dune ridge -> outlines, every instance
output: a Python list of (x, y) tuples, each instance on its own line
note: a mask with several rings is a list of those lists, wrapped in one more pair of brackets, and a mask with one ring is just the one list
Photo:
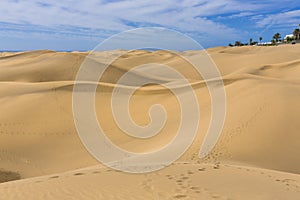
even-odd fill
[[(126, 53), (111, 65), (98, 82), (80, 82), (84, 88), (97, 84), (96, 105), (97, 116), (110, 139), (124, 149), (135, 152), (146, 152), (160, 148), (173, 138), (178, 122), (178, 102), (169, 90), (158, 85), (150, 85), (140, 88), (133, 97), (130, 109), (136, 123), (144, 125), (149, 123), (148, 108), (155, 103), (162, 103), (169, 114), (166, 126), (159, 135), (148, 141), (135, 140), (122, 134), (111, 117), (109, 103), (111, 91), (115, 88), (129, 89), (136, 85), (117, 85), (116, 81), (125, 73), (135, 66), (151, 62), (156, 62), (168, 65), (182, 72), (195, 90), (200, 104), (201, 116), (198, 133), (192, 145), (180, 159), (169, 167), (154, 173), (135, 175), (124, 173), (107, 168), (92, 157), (81, 143), (76, 130), (72, 113), (72, 93), (77, 73), (88, 53), (70, 52), (40, 51), (0, 54), (0, 195), (0, 199), (77, 199), (276, 199), (297, 199), (300, 195), (300, 161), (299, 157), (300, 145), (299, 125), (300, 111), (300, 45), (284, 45), (273, 47), (242, 47), (238, 48), (220, 47), (208, 49), (207, 52), (219, 68), (224, 83), (227, 99), (227, 111), (225, 125), (220, 139), (211, 153), (201, 161), (197, 156), (208, 127), (211, 115), (211, 105), (208, 91), (204, 80), (182, 59), (175, 54), (181, 54), (192, 58), (203, 51), (172, 52), (164, 51), (151, 52), (147, 51), (119, 51), (97, 52), (97, 60), (87, 60), (93, 63), (92, 69), (105, 66), (111, 56)], [(185, 92), (185, 86), (180, 79), (168, 75), (165, 71), (149, 69), (143, 73), (129, 73), (131, 78), (137, 82), (143, 79), (152, 80), (171, 85), (181, 91)], [(218, 88), (219, 79), (206, 80), (214, 82)]]

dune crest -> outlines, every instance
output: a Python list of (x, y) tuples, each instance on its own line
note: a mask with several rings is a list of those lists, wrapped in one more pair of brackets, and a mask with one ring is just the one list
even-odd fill
[[(116, 81), (134, 66), (155, 62), (166, 65), (183, 72), (188, 81), (197, 93), (201, 114), (198, 133), (192, 145), (178, 161), (165, 169), (154, 173), (133, 175), (112, 170), (105, 167), (89, 154), (81, 142), (76, 130), (72, 113), (72, 93), (77, 72), (88, 54), (77, 52), (68, 53), (49, 51), (41, 51), (0, 54), (0, 187), (0, 199), (64, 199), (68, 198), (79, 199), (213, 199), (297, 199), (300, 194), (300, 137), (299, 133), (300, 105), (300, 45), (286, 45), (273, 47), (243, 47), (237, 48), (219, 47), (206, 50), (221, 71), (227, 97), (227, 109), (225, 125), (220, 139), (211, 153), (206, 158), (199, 160), (198, 153), (208, 128), (211, 115), (211, 102), (205, 82), (186, 62), (174, 53), (166, 51), (153, 52), (141, 50), (129, 52), (122, 50), (97, 52), (98, 60), (89, 60), (95, 69), (104, 65), (110, 56), (126, 53), (113, 63), (98, 82), (82, 82), (82, 85), (97, 84), (97, 90), (95, 107), (97, 115), (109, 138), (120, 147), (133, 152), (148, 152), (161, 148), (173, 138), (180, 118), (178, 101), (168, 89), (155, 84), (142, 87), (134, 94), (130, 107), (132, 118), (140, 125), (147, 125), (149, 121), (148, 110), (150, 106), (156, 103), (164, 105), (169, 117), (162, 132), (148, 141), (133, 139), (123, 134), (112, 119), (109, 102), (110, 94), (115, 87), (126, 89), (134, 85), (117, 85)], [(168, 74), (162, 69), (149, 67), (149, 70), (139, 73), (129, 73), (131, 78), (137, 81), (144, 79), (158, 81), (162, 84), (169, 84), (184, 93), (185, 86), (179, 78)], [(202, 51), (175, 52), (191, 58)], [(206, 81), (217, 81), (213, 79)]]

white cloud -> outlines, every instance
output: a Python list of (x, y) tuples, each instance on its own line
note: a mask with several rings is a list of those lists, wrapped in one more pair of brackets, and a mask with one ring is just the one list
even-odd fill
[[(232, 0), (218, 0), (212, 1), (202, 0), (198, 1), (192, 0), (179, 1), (169, 0), (162, 1), (148, 0), (133, 0), (115, 1), (111, 2), (94, 0), (84, 1), (79, 0), (71, 1), (48, 0), (46, 4), (39, 0), (17, 1), (4, 1), (0, 1), (0, 21), (16, 23), (27, 23), (46, 26), (61, 25), (68, 25), (115, 30), (125, 30), (130, 27), (122, 22), (122, 20), (159, 24), (164, 26), (171, 23), (175, 29), (177, 24), (182, 28), (183, 22), (193, 20), (193, 22), (197, 21), (194, 17), (204, 17), (229, 12), (245, 10), (244, 6)], [(184, 23), (184, 29), (193, 29), (193, 23)]]
[(287, 27), (296, 26), (300, 23), (299, 18), (300, 20), (300, 10), (292, 10), (294, 11), (289, 11), (276, 14), (267, 15), (265, 16), (261, 16), (257, 22), (257, 24), (259, 27), (263, 27), (267, 26), (271, 24), (274, 26)]

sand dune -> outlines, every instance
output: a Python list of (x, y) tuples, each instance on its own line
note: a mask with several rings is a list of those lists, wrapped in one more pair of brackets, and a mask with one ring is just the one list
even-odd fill
[[(256, 199), (283, 199), (287, 198), (296, 200), (299, 196), (299, 186), (300, 177), (292, 174), (256, 168), (244, 167), (232, 165), (217, 165), (176, 163), (167, 168), (155, 173), (138, 175), (133, 175), (107, 169), (100, 168), (96, 166), (78, 170), (70, 171), (63, 173), (37, 177), (14, 182), (10, 182), (3, 184), (0, 188), (1, 193), (8, 199), (29, 199), (34, 193), (34, 198), (41, 199), (147, 199), (243, 199), (247, 200)], [(20, 192), (12, 192), (18, 188)]]
[[(238, 48), (220, 47), (206, 50), (220, 70), (224, 82), (227, 98), (227, 109), (225, 125), (220, 139), (211, 153), (206, 158), (199, 160), (198, 153), (208, 128), (211, 115), (211, 105), (208, 91), (201, 76), (194, 71), (184, 59), (171, 52), (163, 51), (152, 52), (144, 51), (135, 51), (129, 52), (121, 51), (97, 52), (97, 59), (87, 61), (92, 63), (91, 68), (104, 67), (110, 57), (125, 52), (123, 56), (114, 62), (98, 82), (81, 84), (97, 84), (96, 105), (97, 117), (111, 140), (120, 147), (132, 152), (148, 152), (163, 147), (174, 137), (180, 120), (178, 102), (172, 93), (159, 85), (149, 85), (136, 92), (130, 105), (130, 111), (137, 124), (144, 125), (149, 124), (148, 108), (155, 103), (163, 104), (169, 116), (160, 134), (147, 140), (133, 139), (120, 131), (113, 119), (111, 112), (110, 97), (112, 90), (116, 87), (129, 88), (135, 84), (119, 85), (115, 84), (121, 76), (135, 66), (154, 62), (167, 65), (183, 73), (196, 91), (200, 106), (201, 116), (198, 133), (192, 145), (177, 162), (166, 168), (157, 172), (137, 175), (123, 173), (105, 167), (92, 157), (81, 143), (74, 124), (72, 112), (72, 92), (75, 78), (81, 64), (88, 54), (76, 52), (68, 53), (49, 51), (40, 51), (16, 53), (0, 53), (0, 180), (0, 199), (178, 199), (297, 199), (300, 195), (300, 160), (299, 156), (300, 146), (299, 124), (300, 114), (300, 45), (287, 45), (273, 47), (242, 47)], [(166, 73), (163, 69), (151, 68), (141, 73), (129, 72), (134, 84), (142, 80), (153, 80), (179, 88), (184, 91), (185, 87), (179, 78)], [(188, 51), (180, 53), (191, 58), (203, 51)]]

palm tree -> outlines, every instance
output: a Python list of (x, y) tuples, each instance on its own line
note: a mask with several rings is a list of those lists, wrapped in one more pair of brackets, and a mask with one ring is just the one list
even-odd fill
[(299, 29), (295, 29), (293, 33), (293, 35), (294, 35), (296, 40), (300, 39), (299, 38), (300, 30)]
[(261, 43), (263, 38), (261, 37), (259, 37), (260, 43)]
[(280, 33), (276, 33), (273, 37), (274, 40), (275, 38), (276, 42), (278, 42), (281, 37), (281, 34)]
[(274, 39), (271, 40), (272, 45), (276, 45), (276, 40)]
[(242, 44), (242, 42), (238, 41), (236, 41), (235, 44), (235, 46), (241, 46)]

